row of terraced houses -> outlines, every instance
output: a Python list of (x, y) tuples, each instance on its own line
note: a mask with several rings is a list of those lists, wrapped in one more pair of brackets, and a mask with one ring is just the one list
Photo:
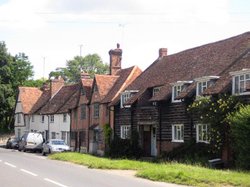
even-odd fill
[[(46, 139), (53, 138), (62, 138), (71, 146), (72, 150), (89, 153), (103, 155), (105, 150), (105, 144), (103, 128), (105, 124), (110, 124), (114, 134), (123, 139), (130, 138), (131, 133), (138, 132), (139, 136), (139, 143), (143, 151), (144, 156), (157, 156), (164, 152), (168, 152), (194, 137), (197, 142), (209, 143), (206, 135), (209, 129), (207, 124), (201, 124), (187, 112), (187, 106), (198, 97), (204, 95), (210, 95), (214, 96), (224, 93), (244, 97), (246, 102), (250, 102), (250, 31), (237, 36), (169, 55), (166, 48), (160, 48), (158, 58), (143, 72), (136, 66), (124, 69), (121, 68), (122, 52), (118, 45), (116, 49), (109, 51), (110, 59), (110, 75), (95, 75), (93, 79), (86, 73), (82, 73), (81, 78), (78, 83), (71, 85), (65, 85), (64, 80), (60, 77), (50, 80), (50, 85), (45, 85), (41, 88), (20, 87), (15, 110), (15, 135), (19, 137), (26, 132), (41, 132)], [(224, 157), (228, 156), (225, 151)]]

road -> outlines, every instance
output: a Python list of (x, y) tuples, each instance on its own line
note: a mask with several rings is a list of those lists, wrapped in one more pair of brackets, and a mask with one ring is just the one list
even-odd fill
[(14, 150), (11, 150), (0, 148), (0, 186), (3, 187), (177, 187), (177, 185), (157, 182), (153, 182), (148, 180), (137, 178), (133, 176), (129, 175), (119, 174), (102, 170), (93, 169), (89, 169), (86, 167), (64, 162), (47, 159), (47, 157), (44, 157), (39, 154), (19, 152)]

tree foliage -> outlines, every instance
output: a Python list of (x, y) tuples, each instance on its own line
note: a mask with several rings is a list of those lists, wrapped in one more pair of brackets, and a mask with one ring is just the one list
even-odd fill
[(243, 106), (237, 111), (229, 116), (228, 119), (230, 123), (232, 131), (233, 143), (233, 148), (236, 154), (235, 153), (236, 160), (236, 164), (239, 168), (244, 169), (250, 170), (250, 143), (249, 139), (250, 135), (250, 105), (246, 105), (248, 106)]
[(56, 77), (61, 76), (68, 82), (77, 82), (79, 81), (81, 72), (85, 72), (90, 74), (91, 77), (94, 77), (94, 74), (107, 74), (109, 71), (109, 66), (106, 64), (102, 62), (102, 60), (98, 54), (90, 54), (84, 57), (80, 56), (73, 57), (75, 58), (72, 60), (67, 61), (66, 66), (66, 68), (58, 68), (54, 71), (50, 72), (49, 77)]
[(24, 53), (20, 53), (17, 55), (13, 56), (7, 52), (6, 44), (4, 42), (0, 42), (0, 129), (9, 129), (14, 126), (13, 125), (14, 120), (13, 119), (14, 110), (15, 102), (17, 94), (17, 90), (18, 86), (21, 86), (28, 78), (32, 77), (33, 73), (32, 68), (33, 68), (28, 60), (28, 58)]

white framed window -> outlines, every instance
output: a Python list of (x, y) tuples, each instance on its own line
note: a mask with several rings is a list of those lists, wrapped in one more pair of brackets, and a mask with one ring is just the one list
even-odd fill
[(176, 124), (172, 125), (172, 142), (184, 142), (184, 125), (182, 124)]
[(250, 94), (250, 90), (249, 92), (250, 86), (250, 72), (248, 73), (242, 74), (233, 76), (233, 84), (232, 93), (235, 94), (243, 95), (244, 94)]
[(199, 96), (203, 93), (206, 88), (207, 90), (208, 85), (208, 81), (205, 81), (201, 82), (197, 82), (197, 84), (196, 95)]
[(129, 139), (130, 137), (130, 126), (128, 125), (121, 125), (120, 128), (121, 134), (120, 135), (121, 139)]
[(180, 85), (173, 85), (172, 88), (172, 102), (181, 102), (181, 100), (180, 99), (176, 99), (180, 94), (182, 90), (183, 92), (184, 86), (183, 84), (178, 84)]
[(41, 117), (41, 123), (44, 123), (45, 119), (45, 116), (43, 114)]
[(196, 141), (198, 142), (209, 143), (208, 138), (208, 125), (206, 124), (197, 124), (196, 127)]
[(123, 108), (124, 107), (124, 103), (126, 103), (126, 102), (131, 96), (131, 92), (124, 92), (121, 94), (121, 98), (120, 107)]
[(34, 122), (34, 115), (31, 116), (31, 121)]
[(160, 92), (161, 87), (156, 87), (152, 89), (154, 90), (153, 91), (152, 95), (154, 96), (159, 92)]
[(50, 115), (50, 123), (54, 123), (54, 115)]
[(192, 83), (194, 82), (192, 81), (178, 81), (176, 82), (171, 84), (172, 86), (172, 101), (173, 103), (177, 102), (181, 102), (181, 100), (180, 99), (176, 99), (185, 88)]
[(67, 122), (67, 114), (63, 114), (63, 122)]
[(98, 103), (94, 103), (93, 107), (94, 113), (93, 112), (94, 118), (99, 118), (99, 104)]
[(201, 96), (202, 94), (208, 87), (212, 86), (215, 82), (215, 80), (219, 79), (219, 76), (206, 76), (199, 78), (195, 79), (196, 83), (196, 96)]
[(21, 123), (21, 114), (19, 112), (17, 115), (17, 123)]

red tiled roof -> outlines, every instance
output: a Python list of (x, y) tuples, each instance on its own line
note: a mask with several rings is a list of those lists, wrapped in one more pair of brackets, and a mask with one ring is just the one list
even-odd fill
[(187, 50), (177, 53), (172, 55), (166, 56), (156, 61), (150, 66), (126, 89), (129, 90), (142, 90), (154, 87), (161, 85), (165, 85), (166, 92), (160, 91), (155, 98), (159, 100), (166, 98), (171, 92), (171, 85), (169, 84), (179, 81), (186, 81), (205, 76), (218, 76), (222, 77), (218, 80), (218, 84), (215, 84), (213, 92), (217, 92), (224, 89), (228, 81), (227, 75), (229, 71), (234, 71), (239, 70), (243, 68), (250, 68), (249, 60), (245, 60), (245, 63), (241, 62), (241, 58), (246, 58), (245, 56), (250, 54), (248, 53), (250, 46), (250, 32), (248, 32), (243, 34), (227, 39)]
[(22, 106), (22, 110), (24, 114), (29, 114), (33, 106), (38, 100), (41, 95), (42, 95), (42, 91), (38, 88), (30, 87), (19, 87), (19, 96)]
[[(96, 74), (94, 80), (94, 84), (98, 85), (97, 86), (98, 92), (98, 97), (95, 97), (96, 95), (95, 96), (93, 93), (92, 98), (91, 103), (98, 102), (102, 101), (110, 90), (115, 83), (119, 77), (120, 76), (106, 75), (100, 75)], [(93, 96), (94, 95), (94, 98)]]
[(111, 89), (108, 93), (106, 97), (100, 102), (104, 103), (109, 103), (116, 99), (117, 97), (119, 100), (120, 96), (120, 93), (125, 90), (125, 88), (141, 74), (141, 71), (139, 67), (135, 66), (132, 67), (124, 69), (121, 69), (117, 75), (119, 77), (112, 88)]

